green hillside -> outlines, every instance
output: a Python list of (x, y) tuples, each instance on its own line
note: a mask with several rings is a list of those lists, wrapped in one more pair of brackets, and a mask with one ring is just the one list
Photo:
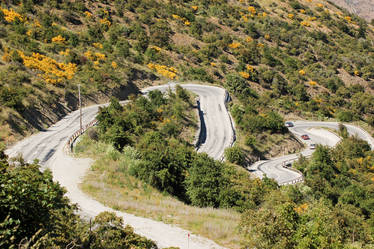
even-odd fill
[[(307, 118), (336, 118), (343, 121), (361, 120), (373, 125), (373, 84), (374, 72), (372, 39), (374, 34), (373, 27), (362, 20), (324, 1), (222, 1), (135, 1), (27, 1), (2, 2), (0, 14), (0, 99), (1, 107), (0, 114), (1, 140), (11, 142), (23, 135), (45, 128), (69, 111), (77, 108), (77, 83), (82, 85), (85, 104), (107, 101), (112, 94), (122, 99), (142, 86), (172, 79), (183, 81), (195, 80), (226, 86), (240, 101), (237, 107), (247, 115), (266, 113), (270, 108), (285, 115)], [(244, 133), (252, 129), (243, 124)], [(252, 103), (251, 111), (247, 109), (248, 100)]]

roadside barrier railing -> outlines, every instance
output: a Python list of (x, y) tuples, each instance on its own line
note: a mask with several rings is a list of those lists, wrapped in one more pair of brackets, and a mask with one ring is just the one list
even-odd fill
[(69, 153), (71, 153), (73, 150), (73, 146), (77, 138), (80, 136), (90, 128), (96, 125), (97, 125), (98, 121), (96, 120), (97, 119), (93, 120), (87, 124), (83, 126), (83, 128), (78, 130), (71, 135), (67, 142), (65, 146), (65, 151)]

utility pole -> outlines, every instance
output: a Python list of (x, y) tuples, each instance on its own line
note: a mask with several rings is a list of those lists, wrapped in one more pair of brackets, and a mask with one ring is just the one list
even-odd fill
[(79, 101), (80, 117), (80, 130), (82, 133), (82, 127), (83, 129), (82, 124), (82, 110), (81, 95), (80, 88), (80, 84), (78, 84), (78, 95)]

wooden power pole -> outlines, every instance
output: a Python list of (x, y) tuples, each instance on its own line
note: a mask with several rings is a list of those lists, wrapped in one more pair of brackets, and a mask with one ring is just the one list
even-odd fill
[(83, 129), (82, 122), (82, 110), (81, 95), (80, 88), (80, 84), (78, 84), (78, 95), (79, 101), (80, 117), (80, 130), (82, 133), (82, 127)]

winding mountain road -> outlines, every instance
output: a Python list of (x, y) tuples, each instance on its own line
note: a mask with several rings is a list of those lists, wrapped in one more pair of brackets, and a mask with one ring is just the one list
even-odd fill
[[(300, 154), (307, 157), (311, 155), (315, 151), (309, 148), (311, 144), (320, 144), (332, 147), (336, 145), (341, 139), (334, 133), (328, 130), (327, 129), (336, 130), (339, 130), (339, 123), (335, 122), (324, 122), (302, 121), (297, 121), (293, 122), (291, 121), (295, 126), (288, 129), (300, 140), (301, 135), (307, 134), (310, 138), (310, 140), (301, 141), (307, 144), (307, 148), (303, 151)], [(257, 162), (249, 167), (247, 168), (257, 176), (261, 178), (265, 175), (276, 180), (281, 185), (292, 184), (303, 181), (303, 177), (301, 173), (292, 169), (283, 167), (285, 163), (290, 163), (298, 159), (299, 155), (298, 153), (284, 156), (264, 161)], [(364, 130), (358, 127), (348, 124), (344, 124), (349, 134), (355, 136), (368, 142), (372, 149), (374, 149), (374, 139)], [(321, 129), (322, 128), (328, 128), (326, 129)]]
[[(131, 225), (137, 233), (155, 241), (160, 248), (174, 246), (182, 248), (193, 248), (206, 249), (223, 248), (212, 241), (192, 234), (188, 243), (188, 236), (190, 232), (175, 226), (117, 211), (107, 207), (83, 193), (78, 186), (92, 163), (92, 159), (72, 158), (64, 149), (65, 145), (73, 133), (79, 129), (79, 110), (71, 113), (45, 131), (36, 134), (24, 139), (5, 151), (11, 158), (21, 154), (28, 163), (38, 159), (43, 168), (50, 168), (54, 177), (67, 191), (67, 195), (73, 203), (78, 203), (82, 216), (92, 217), (104, 211), (112, 211), (124, 219), (125, 223)], [(205, 152), (214, 159), (222, 160), (225, 148), (232, 146), (235, 139), (235, 133), (234, 126), (226, 106), (229, 96), (225, 90), (218, 87), (193, 84), (183, 84), (182, 87), (197, 94), (199, 98), (198, 102), (200, 121), (200, 130), (197, 148), (199, 152)], [(259, 162), (247, 168), (261, 178), (265, 175), (276, 180), (280, 185), (292, 184), (303, 180), (302, 175), (297, 171), (283, 167), (285, 162), (290, 162), (297, 159), (300, 154), (294, 154)], [(294, 127), (288, 129), (298, 138), (303, 134), (308, 134), (312, 140), (305, 141), (307, 144), (316, 143), (333, 146), (341, 140), (333, 133), (320, 127), (338, 130), (339, 123), (326, 122), (294, 121)], [(349, 133), (367, 141), (374, 150), (374, 140), (366, 131), (351, 125), (346, 125)], [(95, 119), (100, 105), (95, 105), (83, 109), (83, 124), (86, 125)], [(174, 87), (176, 83), (170, 83), (166, 85), (150, 87), (143, 90), (143, 95), (152, 90), (165, 91)], [(314, 152), (309, 147), (300, 153), (308, 157)]]
[[(78, 186), (81, 182), (87, 171), (90, 167), (92, 160), (72, 157), (65, 152), (64, 147), (71, 135), (79, 129), (79, 110), (71, 113), (45, 131), (43, 131), (24, 139), (5, 151), (11, 158), (21, 154), (27, 162), (31, 162), (35, 159), (39, 160), (42, 167), (51, 169), (54, 177), (67, 191), (67, 195), (73, 203), (77, 203), (83, 216), (92, 217), (104, 211), (112, 211), (124, 219), (125, 223), (133, 227), (135, 232), (148, 238), (155, 241), (160, 248), (176, 246), (182, 248), (197, 248), (202, 249), (223, 248), (212, 241), (202, 237), (192, 234), (188, 231), (175, 226), (117, 211), (107, 207), (83, 193)], [(222, 159), (225, 148), (232, 145), (234, 138), (234, 128), (229, 114), (225, 105), (228, 98), (227, 92), (223, 89), (218, 87), (193, 84), (183, 84), (184, 88), (195, 93), (199, 96), (200, 109), (199, 114), (201, 115), (200, 119), (201, 133), (199, 139), (199, 152), (205, 152), (215, 159)], [(99, 105), (95, 105), (83, 109), (83, 124), (85, 125), (94, 120), (98, 111)], [(166, 91), (170, 87), (175, 87), (175, 83), (147, 88), (142, 91), (145, 94), (152, 90)], [(190, 234), (190, 238), (188, 243), (188, 235)]]

